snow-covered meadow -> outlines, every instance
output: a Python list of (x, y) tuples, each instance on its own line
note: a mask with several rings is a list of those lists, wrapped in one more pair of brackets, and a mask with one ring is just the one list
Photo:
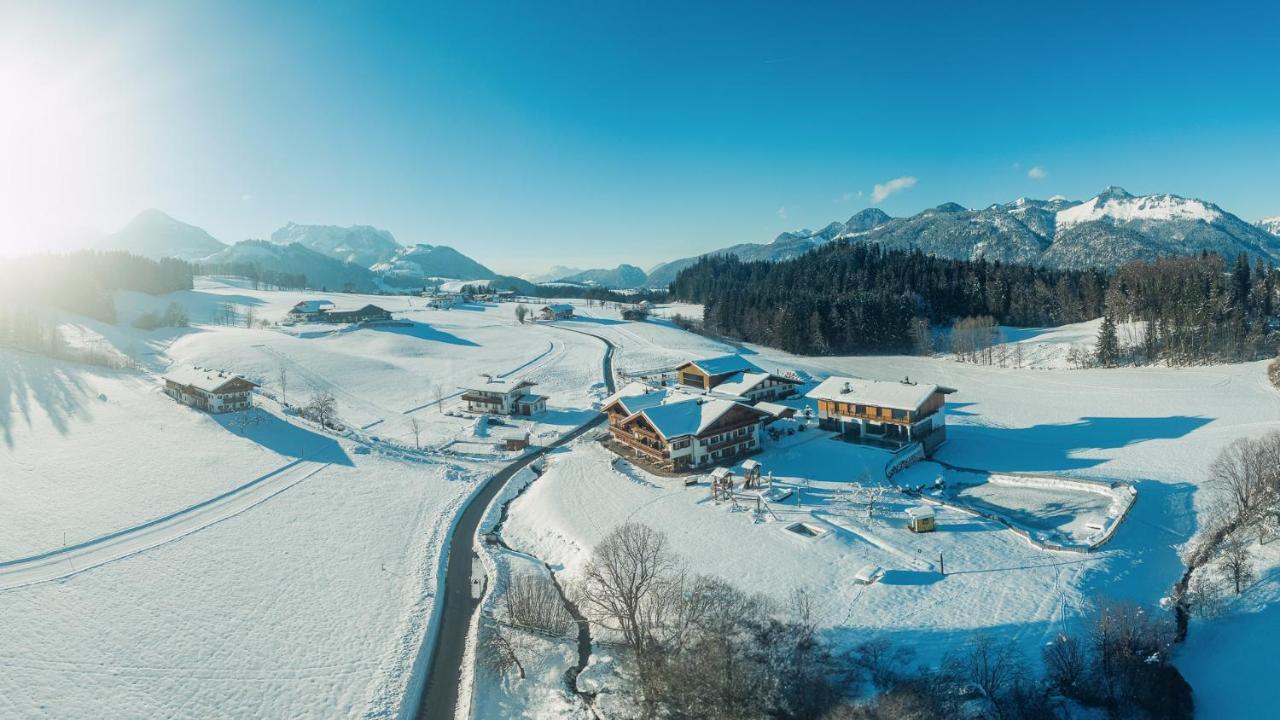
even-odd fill
[[(452, 521), (478, 482), (517, 456), (491, 446), (485, 424), (459, 411), (458, 388), (482, 373), (528, 377), (549, 400), (547, 413), (514, 424), (530, 429), (535, 443), (549, 442), (592, 416), (592, 404), (603, 395), (603, 343), (589, 336), (515, 321), (511, 305), (471, 305), (449, 311), (427, 309), (419, 298), (256, 291), (231, 282), (200, 280), (195, 290), (160, 297), (120, 294), (118, 326), (63, 314), (59, 323), (71, 341), (137, 357), (139, 370), (110, 370), (0, 349), (0, 495), (11, 500), (0, 505), (0, 695), (0, 716), (208, 717), (213, 716), (314, 717), (395, 715), (404, 698), (435, 602), (441, 547)], [(236, 415), (210, 416), (176, 404), (161, 392), (159, 378), (165, 368), (192, 364), (238, 372), (263, 385), (252, 424)], [(343, 306), (377, 303), (411, 325), (360, 329), (313, 325), (261, 328), (216, 324), (231, 304), (242, 324), (249, 307), (257, 320), (278, 321), (296, 301), (323, 297)], [(289, 404), (302, 404), (316, 389), (334, 394), (347, 434), (326, 433), (281, 408), (280, 368), (284, 367)], [(144, 331), (129, 327), (134, 317), (174, 301), (184, 304), (194, 324), (188, 329)], [(422, 451), (414, 450), (413, 421), (417, 421)], [(75, 551), (43, 559), (66, 544)]]

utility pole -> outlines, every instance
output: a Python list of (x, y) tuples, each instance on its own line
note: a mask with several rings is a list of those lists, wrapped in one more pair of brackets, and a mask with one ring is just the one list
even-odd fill
[(945, 566), (943, 554), (940, 550), (939, 555), (939, 571), (941, 575), (945, 576)]

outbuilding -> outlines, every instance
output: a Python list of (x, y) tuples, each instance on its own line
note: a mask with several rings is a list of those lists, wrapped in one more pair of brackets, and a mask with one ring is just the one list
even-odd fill
[(932, 532), (936, 529), (935, 513), (933, 508), (927, 505), (911, 507), (907, 510), (908, 522), (908, 528), (911, 532), (918, 533), (923, 533)]

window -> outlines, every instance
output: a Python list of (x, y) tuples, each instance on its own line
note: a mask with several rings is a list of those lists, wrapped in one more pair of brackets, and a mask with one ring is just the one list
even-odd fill
[(856, 406), (856, 414), (863, 415), (868, 414), (867, 406), (860, 404)]
[(892, 418), (896, 420), (906, 420), (907, 416), (907, 411), (898, 409), (892, 409)]

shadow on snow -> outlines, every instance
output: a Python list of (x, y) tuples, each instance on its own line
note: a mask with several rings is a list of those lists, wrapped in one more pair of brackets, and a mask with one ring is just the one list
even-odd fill
[[(210, 416), (227, 431), (246, 438), (265, 448), (284, 456), (311, 461), (352, 467), (353, 463), (338, 441), (333, 438), (283, 420), (276, 416), (258, 409), (241, 413), (230, 413)], [(241, 417), (246, 415), (253, 419), (252, 423), (241, 425)]]

